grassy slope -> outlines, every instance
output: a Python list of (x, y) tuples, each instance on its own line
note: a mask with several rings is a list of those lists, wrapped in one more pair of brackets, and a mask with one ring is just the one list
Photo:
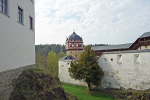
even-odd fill
[(101, 92), (95, 91), (89, 92), (88, 89), (89, 88), (83, 87), (70, 85), (66, 84), (62, 84), (62, 86), (65, 90), (65, 91), (74, 95), (77, 96), (78, 100), (116, 100), (107, 95), (103, 94), (99, 93)]

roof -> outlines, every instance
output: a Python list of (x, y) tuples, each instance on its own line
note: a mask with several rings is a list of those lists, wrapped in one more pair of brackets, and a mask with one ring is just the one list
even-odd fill
[(64, 61), (73, 60), (77, 60), (71, 55), (67, 55), (69, 56), (66, 56), (60, 59), (59, 61)]
[(81, 39), (79, 40), (82, 41), (82, 38), (74, 32), (70, 35), (68, 40), (73, 39), (75, 42), (77, 39)]
[(129, 48), (132, 44), (133, 43), (126, 43), (128, 44), (123, 44), (115, 45), (101, 46), (92, 47), (91, 49), (95, 50), (93, 51), (102, 50), (106, 50), (119, 49), (125, 49)]
[(113, 54), (126, 53), (139, 53), (146, 52), (150, 52), (150, 49), (143, 49), (139, 50), (131, 50), (119, 51), (109, 52), (105, 52), (102, 54)]
[(150, 37), (150, 32), (146, 32), (142, 34), (139, 38)]

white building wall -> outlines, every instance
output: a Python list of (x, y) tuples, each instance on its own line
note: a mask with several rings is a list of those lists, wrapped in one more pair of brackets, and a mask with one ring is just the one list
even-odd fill
[(150, 49), (150, 45), (146, 45), (148, 46), (142, 46), (137, 49), (137, 50), (146, 49)]
[[(31, 0), (8, 0), (8, 15), (6, 15), (1, 12), (0, 13), (0, 72), (3, 71), (20, 67), (33, 64), (35, 63), (35, 36), (34, 17), (34, 3), (31, 2)], [(20, 6), (23, 10), (23, 20), (24, 24), (23, 25), (19, 23), (18, 22), (18, 6)], [(34, 30), (29, 29), (29, 17), (30, 15), (33, 19), (33, 28)]]
[(59, 61), (59, 78), (61, 82), (65, 83), (78, 85), (83, 86), (87, 86), (87, 84), (86, 83), (82, 81), (76, 80), (70, 77), (68, 70), (68, 69), (70, 66), (71, 60), (67, 60), (65, 61)]
[[(150, 52), (143, 52), (141, 53), (131, 53), (113, 54), (109, 54), (105, 53), (103, 54), (99, 57), (98, 62), (99, 66), (101, 67), (104, 72), (104, 76), (101, 82), (102, 87), (105, 88), (118, 88), (120, 89), (122, 87), (126, 89), (130, 88), (138, 90), (142, 90), (149, 89), (150, 87)], [(121, 59), (119, 59), (120, 57), (121, 54)], [(112, 59), (114, 60), (111, 60)]]

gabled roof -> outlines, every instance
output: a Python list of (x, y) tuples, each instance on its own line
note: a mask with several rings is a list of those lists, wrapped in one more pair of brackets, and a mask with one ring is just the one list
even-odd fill
[(69, 56), (66, 56), (60, 59), (59, 61), (64, 61), (73, 60), (77, 60), (71, 55), (67, 55)]
[(93, 49), (93, 51), (102, 50), (107, 50), (120, 49), (125, 49), (129, 48), (132, 44), (133, 43), (126, 43), (128, 44), (123, 44), (115, 45), (101, 46), (92, 47), (91, 49)]
[(150, 37), (150, 32), (146, 32), (142, 34), (139, 38)]

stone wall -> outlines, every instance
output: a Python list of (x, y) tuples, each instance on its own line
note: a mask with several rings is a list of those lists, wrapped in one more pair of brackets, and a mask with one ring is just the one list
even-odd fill
[(83, 81), (76, 80), (70, 77), (68, 70), (68, 69), (70, 66), (71, 60), (66, 60), (68, 61), (59, 61), (59, 78), (62, 83), (64, 83), (76, 85), (83, 86), (88, 86), (86, 85), (88, 84)]
[(102, 79), (101, 84), (102, 88), (113, 88), (124, 89), (128, 89), (143, 90), (150, 89), (150, 53), (150, 49), (146, 50), (134, 50), (115, 52), (110, 52), (104, 53), (100, 56), (98, 60), (97, 60), (99, 65), (102, 69), (104, 72), (104, 76)]
[(34, 65), (30, 65), (14, 69), (1, 72), (0, 73), (0, 100), (8, 100), (9, 99), (9, 95), (10, 95), (13, 89), (13, 87), (12, 83), (13, 79), (18, 77), (21, 73), (23, 70), (34, 68), (39, 68), (39, 65), (37, 64), (32, 64)]

